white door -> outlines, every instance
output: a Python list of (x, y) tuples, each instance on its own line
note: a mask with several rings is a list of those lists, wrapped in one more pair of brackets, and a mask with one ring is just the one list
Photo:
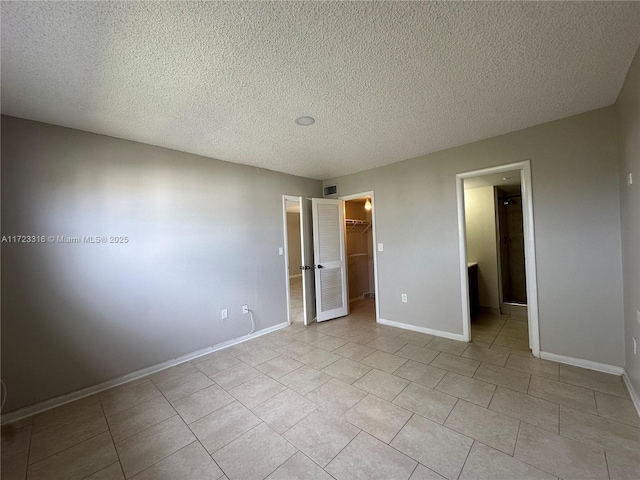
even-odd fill
[(348, 315), (349, 307), (347, 287), (347, 274), (345, 254), (345, 241), (344, 204), (342, 200), (312, 198), (314, 257), (315, 267), (316, 306), (317, 322)]
[(311, 199), (300, 197), (301, 246), (301, 266), (303, 297), (304, 325), (308, 325), (312, 322), (316, 315), (315, 300), (315, 282), (314, 267), (313, 234), (312, 211), (312, 204)]

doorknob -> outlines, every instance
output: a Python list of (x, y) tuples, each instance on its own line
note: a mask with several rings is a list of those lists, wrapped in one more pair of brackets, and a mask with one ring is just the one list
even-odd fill
[(311, 268), (310, 266), (302, 265), (304, 266), (300, 266), (299, 269), (302, 270), (307, 270)]
[(319, 269), (324, 268), (322, 265), (317, 265), (318, 270)]

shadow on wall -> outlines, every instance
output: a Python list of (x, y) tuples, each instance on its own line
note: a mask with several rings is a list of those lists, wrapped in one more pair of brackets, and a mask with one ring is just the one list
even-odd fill
[[(250, 316), (241, 314), (244, 303), (254, 311), (257, 331), (286, 321), (285, 283), (282, 277), (283, 257), (278, 256), (278, 247), (282, 245), (282, 192), (314, 197), (322, 191), (320, 182), (117, 139), (9, 117), (2, 117), (2, 234), (80, 237), (80, 243), (2, 244), (2, 377), (8, 388), (6, 412), (112, 379), (247, 334), (251, 328)], [(84, 236), (107, 236), (107, 243), (84, 243)], [(128, 242), (111, 243), (111, 237), (128, 237)], [(229, 320), (221, 320), (222, 308), (228, 309)]]
[[(25, 230), (53, 234), (54, 241), (39, 245), (19, 244), (3, 244), (3, 341), (3, 352), (2, 375), (9, 387), (6, 412), (35, 398), (43, 399), (42, 392), (60, 389), (67, 391), (131, 372), (131, 364), (143, 368), (195, 350), (240, 336), (250, 329), (249, 319), (241, 317), (228, 326), (215, 324), (211, 290), (226, 293), (234, 289), (247, 289), (240, 283), (257, 276), (257, 268), (239, 264), (224, 257), (229, 250), (209, 222), (177, 215), (181, 220), (178, 225), (153, 216), (139, 200), (121, 194), (115, 202), (132, 206), (125, 222), (111, 222), (98, 215), (70, 214), (74, 204), (93, 205), (101, 195), (88, 194), (82, 199), (59, 192), (57, 201), (49, 202), (42, 218), (32, 217), (34, 221)], [(170, 218), (175, 213), (161, 206), (155, 212)], [(232, 268), (237, 274), (222, 279), (221, 272)], [(107, 243), (89, 243), (103, 235), (107, 237)], [(44, 362), (48, 367), (48, 375), (40, 375)], [(193, 345), (194, 330), (200, 339), (197, 345)], [(139, 219), (131, 218), (143, 212), (150, 215)], [(19, 383), (16, 376), (34, 380)], [(28, 347), (35, 342), (36, 353)], [(113, 232), (125, 234), (110, 238)], [(21, 319), (17, 326), (11, 319)], [(116, 208), (119, 216), (124, 209)]]

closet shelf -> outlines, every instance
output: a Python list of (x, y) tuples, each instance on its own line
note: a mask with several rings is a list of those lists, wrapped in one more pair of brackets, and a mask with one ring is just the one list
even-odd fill
[(368, 230), (371, 226), (371, 222), (370, 221), (355, 219), (345, 219), (345, 224), (346, 222), (347, 227), (351, 227), (348, 231), (353, 231), (357, 228), (362, 227), (364, 227), (360, 235), (364, 235)]

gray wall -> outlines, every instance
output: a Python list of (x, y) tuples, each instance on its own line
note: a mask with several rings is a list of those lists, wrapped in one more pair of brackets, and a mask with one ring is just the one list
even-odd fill
[[(128, 244), (2, 244), (2, 377), (9, 391), (5, 412), (88, 386), (246, 334), (250, 329), (250, 317), (241, 314), (241, 305), (247, 303), (254, 312), (258, 331), (286, 321), (285, 258), (277, 253), (283, 243), (282, 194), (320, 196), (320, 182), (104, 136), (2, 116), (2, 234), (129, 236)], [(221, 321), (219, 311), (229, 308), (229, 320)]]
[[(380, 315), (384, 319), (460, 334), (462, 330), (461, 294), (455, 179), (455, 173), (531, 159), (538, 283), (541, 347), (543, 351), (619, 366), (624, 365), (624, 352), (621, 347), (624, 339), (617, 151), (614, 108), (609, 107), (584, 114), (360, 173), (328, 180), (326, 184), (337, 183), (339, 196), (370, 190), (375, 190), (377, 241), (384, 243), (384, 251), (378, 253), (379, 273)], [(409, 303), (401, 303), (402, 292), (408, 293)]]
[[(619, 176), (622, 232), (622, 259), (624, 282), (625, 349), (626, 353), (626, 369), (636, 392), (640, 392), (640, 352), (633, 356), (632, 339), (634, 335), (640, 343), (640, 326), (636, 320), (640, 306), (640, 49), (634, 60), (616, 105), (618, 117), (620, 168)], [(634, 184), (627, 186), (626, 178), (628, 173), (632, 173)]]

